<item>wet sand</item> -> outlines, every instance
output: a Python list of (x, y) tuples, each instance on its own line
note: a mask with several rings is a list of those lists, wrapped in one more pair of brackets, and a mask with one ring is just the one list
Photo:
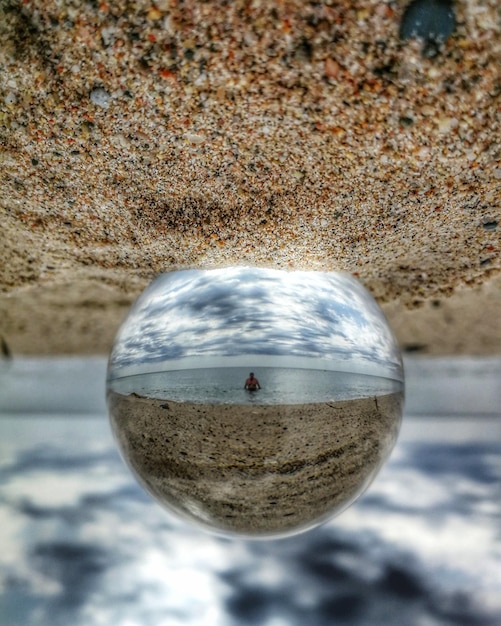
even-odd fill
[(325, 403), (286, 405), (208, 405), (149, 399), (133, 394), (126, 396), (110, 392), (108, 401), (113, 428), (123, 454), (148, 491), (170, 508), (209, 527), (231, 532), (261, 535), (285, 534), (295, 528), (308, 528), (351, 502), (372, 479), (391, 449), (398, 433), (403, 398), (401, 394)]

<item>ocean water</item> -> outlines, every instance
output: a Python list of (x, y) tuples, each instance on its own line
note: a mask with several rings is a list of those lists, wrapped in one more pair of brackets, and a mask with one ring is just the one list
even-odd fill
[(297, 404), (336, 401), (379, 396), (397, 392), (403, 392), (403, 384), (399, 381), (373, 376), (333, 371), (319, 370), (265, 367), (253, 370), (261, 385), (261, 389), (254, 392), (245, 391), (244, 385), (251, 369), (242, 367), (198, 369), (167, 371), (130, 376), (109, 381), (110, 390), (126, 395), (132, 393), (148, 397), (183, 402), (191, 402), (215, 404), (244, 404), (248, 403), (269, 404)]

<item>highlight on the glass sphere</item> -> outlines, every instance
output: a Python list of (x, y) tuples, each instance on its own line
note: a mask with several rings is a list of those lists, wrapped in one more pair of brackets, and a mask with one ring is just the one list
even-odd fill
[(403, 372), (398, 346), (380, 308), (360, 283), (349, 274), (238, 267), (214, 270), (184, 270), (161, 275), (139, 297), (118, 332), (109, 361), (107, 394), (111, 425), (123, 457), (144, 488), (171, 512), (215, 532), (260, 538), (286, 536), (317, 526), (345, 509), (368, 487), (394, 446), (399, 430), (403, 405)]

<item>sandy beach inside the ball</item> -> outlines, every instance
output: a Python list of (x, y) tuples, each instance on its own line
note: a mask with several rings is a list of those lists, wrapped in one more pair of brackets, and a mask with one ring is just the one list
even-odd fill
[(387, 457), (397, 438), (402, 412), (403, 394), (397, 393), (374, 397), (334, 402), (285, 405), (259, 405), (201, 404), (161, 400), (109, 392), (108, 402), (113, 429), (125, 458), (147, 489), (164, 504), (182, 515), (221, 531), (262, 535), (286, 533), (291, 529), (307, 528), (341, 510), (363, 491)]

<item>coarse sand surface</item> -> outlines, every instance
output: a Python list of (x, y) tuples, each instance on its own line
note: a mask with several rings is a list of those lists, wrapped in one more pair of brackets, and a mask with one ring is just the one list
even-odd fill
[(256, 265), (287, 269), (343, 270), (357, 275), (387, 311), (404, 349), (430, 354), (491, 354), (501, 352), (499, 324), (501, 176), (501, 9), (498, 0), (458, 0), (455, 4), (457, 27), (436, 56), (423, 58), (419, 41), (400, 41), (398, 32), (406, 1), (363, 0), (226, 2), (222, 0), (73, 2), (69, 0), (2, 0), (0, 8), (0, 334), (13, 353), (103, 353), (108, 351), (115, 331), (129, 305), (156, 274), (174, 269)]

